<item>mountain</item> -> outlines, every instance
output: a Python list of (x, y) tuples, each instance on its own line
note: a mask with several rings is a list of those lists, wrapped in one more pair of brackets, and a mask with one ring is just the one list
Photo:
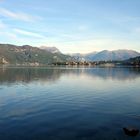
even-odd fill
[(35, 65), (44, 64), (48, 64), (56, 62), (66, 62), (68, 58), (69, 60), (70, 58), (71, 57), (63, 54), (58, 53), (60, 54), (55, 53), (55, 54), (48, 51), (47, 50), (45, 51), (36, 47), (34, 47), (27, 45), (22, 46), (18, 46), (7, 44), (0, 44), (0, 63), (9, 64), (30, 64)]
[(140, 53), (132, 50), (119, 50), (111, 51), (105, 50), (100, 52), (96, 53), (98, 52), (93, 52), (93, 55), (92, 53), (88, 54), (85, 56), (86, 60), (93, 61), (102, 61), (117, 60), (124, 60), (134, 57), (140, 56)]
[(67, 54), (71, 56), (73, 61), (86, 61), (85, 55), (83, 54), (78, 53), (75, 53), (71, 54)]
[(71, 61), (101, 61), (120, 60), (127, 60), (127, 59), (135, 57), (140, 56), (140, 53), (132, 50), (120, 50), (110, 51), (106, 50), (99, 52), (94, 52), (87, 54), (82, 54), (78, 53), (74, 54), (71, 54), (71, 56), (62, 54), (57, 48), (53, 47), (42, 47), (40, 48), (34, 47), (27, 45), (22, 46), (18, 46), (7, 44), (0, 44), (0, 64), (26, 64), (33, 65), (46, 64), (50, 64), (58, 62), (66, 62), (70, 60)]
[(45, 50), (54, 54), (55, 53), (61, 53), (60, 50), (55, 47), (51, 47), (41, 46), (40, 49)]
[(92, 61), (93, 57), (99, 52), (93, 52), (86, 54), (84, 57), (85, 59), (90, 61), (91, 59)]

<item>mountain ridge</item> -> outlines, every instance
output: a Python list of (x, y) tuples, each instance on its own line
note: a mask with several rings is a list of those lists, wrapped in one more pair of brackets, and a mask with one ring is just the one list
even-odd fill
[(76, 62), (83, 61), (92, 61), (90, 62), (97, 61), (113, 61), (117, 60), (121, 61), (136, 57), (140, 56), (140, 53), (136, 51), (132, 50), (123, 49), (113, 50), (114, 51), (105, 50), (98, 52), (92, 52), (87, 54), (83, 54), (77, 53), (66, 55), (62, 53), (61, 52), (58, 48), (54, 47), (33, 47), (29, 45), (17, 46), (18, 45), (6, 44), (0, 44), (0, 65), (1, 63), (8, 64), (31, 64), (35, 65), (42, 64), (50, 64), (58, 62), (65, 62), (72, 61)]
[(3, 64), (26, 64), (31, 65), (48, 64), (53, 63), (58, 61), (61, 62), (65, 62), (71, 57), (63, 54), (58, 54), (56, 53), (54, 54), (48, 51), (45, 51), (37, 47), (34, 47), (27, 45), (20, 46), (8, 44), (0, 44), (0, 63)]
[[(120, 49), (116, 50), (108, 51), (110, 50), (105, 50), (98, 52), (94, 52), (86, 54), (83, 55), (83, 54), (80, 55), (79, 53), (78, 55), (80, 58), (81, 60), (82, 58), (85, 59), (87, 61), (108, 61), (121, 60), (119, 61), (124, 60), (135, 57), (140, 56), (140, 53), (134, 50)], [(76, 57), (75, 55), (74, 57)]]

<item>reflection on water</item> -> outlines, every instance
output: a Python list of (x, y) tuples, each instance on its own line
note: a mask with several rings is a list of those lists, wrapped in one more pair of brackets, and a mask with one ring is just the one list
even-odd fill
[[(50, 140), (128, 140), (133, 138), (124, 135), (122, 128), (126, 126), (134, 126), (140, 129), (140, 88), (139, 84), (140, 82), (140, 68), (73, 68), (69, 67), (67, 68), (63, 67), (21, 68), (9, 68), (1, 67), (0, 70), (0, 139), (3, 140)], [(140, 140), (140, 135), (133, 139)]]
[(0, 82), (1, 84), (6, 83), (23, 82), (28, 83), (34, 81), (39, 80), (47, 82), (53, 82), (57, 80), (59, 80), (60, 77), (66, 74), (68, 74), (79, 75), (84, 74), (93, 78), (98, 77), (104, 79), (108, 79), (110, 78), (114, 80), (133, 80), (140, 77), (140, 69), (138, 68), (134, 68), (130, 67), (126, 68), (70, 68), (60, 67), (54, 68), (50, 67), (46, 68), (33, 68), (29, 67), (31, 68), (0, 68)]

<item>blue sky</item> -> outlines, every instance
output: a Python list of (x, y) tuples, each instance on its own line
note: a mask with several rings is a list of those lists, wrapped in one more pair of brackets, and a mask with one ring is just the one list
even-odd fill
[(85, 53), (102, 50), (131, 49), (136, 50), (140, 52), (140, 0), (68, 0), (16, 0), (0, 0), (0, 43), (8, 43), (18, 45), (23, 45), (27, 44), (35, 46), (54, 46), (60, 49), (64, 53), (76, 53), (74, 52)]

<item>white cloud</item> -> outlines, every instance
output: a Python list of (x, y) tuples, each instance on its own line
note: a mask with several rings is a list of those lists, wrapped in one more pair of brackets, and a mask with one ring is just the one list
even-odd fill
[(19, 34), (32, 37), (38, 38), (45, 39), (46, 37), (37, 33), (27, 31), (19, 29), (13, 29), (15, 33), (16, 32), (18, 34)]
[(21, 12), (15, 12), (8, 10), (4, 8), (0, 8), (0, 15), (4, 17), (12, 18), (13, 19), (25, 21), (33, 21), (35, 17), (32, 16), (28, 14)]
[(17, 35), (13, 33), (6, 32), (6, 34), (5, 32), (6, 36), (8, 36), (10, 38), (14, 39), (18, 39)]

